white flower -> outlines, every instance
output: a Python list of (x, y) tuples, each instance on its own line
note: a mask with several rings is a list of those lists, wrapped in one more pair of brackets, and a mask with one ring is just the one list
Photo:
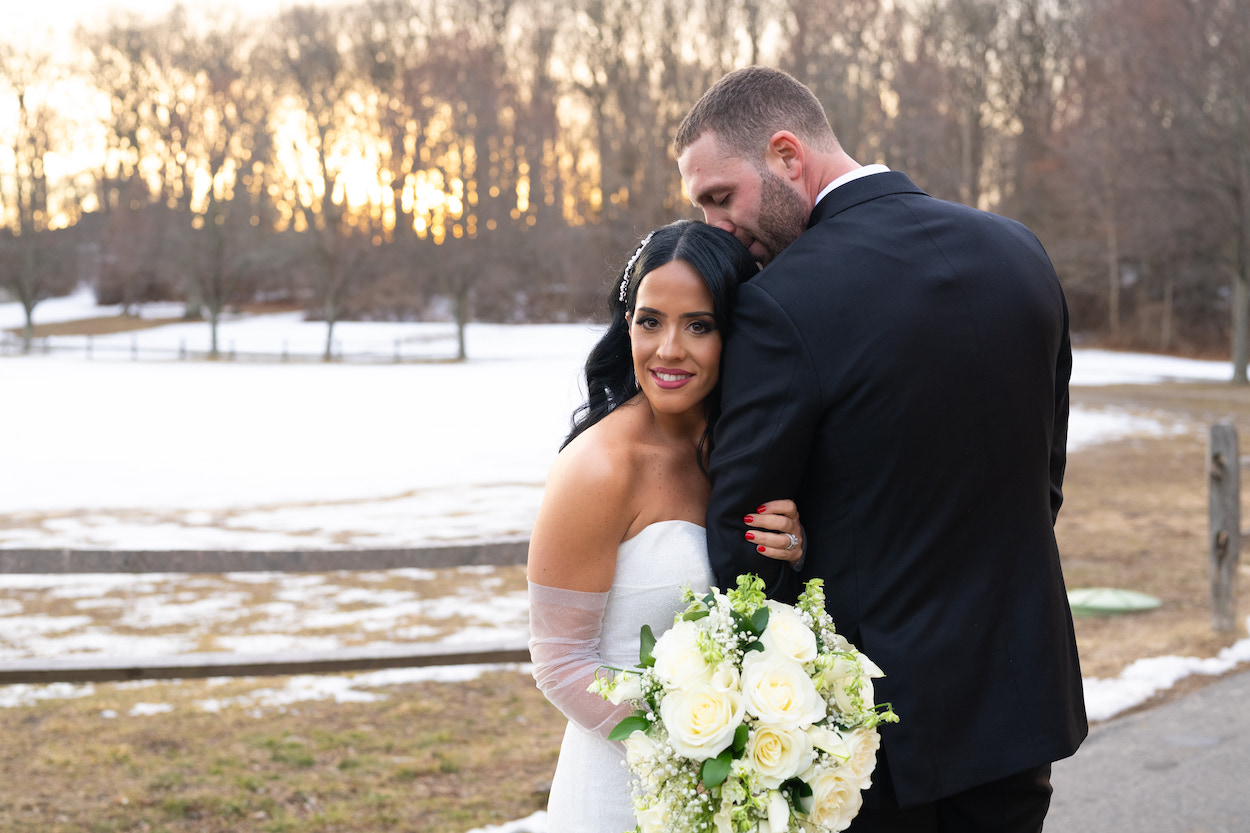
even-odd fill
[(636, 810), (635, 815), (642, 833), (662, 833), (668, 813), (667, 809), (660, 801), (645, 809)]
[(865, 790), (871, 787), (871, 776), (875, 769), (878, 750), (880, 746), (880, 736), (877, 730), (861, 727), (854, 730), (838, 732), (845, 741), (850, 754), (848, 764), (858, 781), (859, 789)]
[(800, 776), (813, 790), (812, 796), (802, 799), (802, 804), (812, 824), (835, 833), (846, 829), (860, 809), (862, 798), (858, 785), (848, 767), (831, 768), (815, 767)]
[(872, 709), (874, 704), (873, 686), (862, 663), (863, 655), (854, 654), (849, 656), (822, 657), (817, 664), (820, 669), (818, 675), (822, 688), (831, 689), (836, 707), (841, 713), (849, 715)]
[(772, 833), (781, 833), (789, 830), (790, 809), (787, 800), (780, 791), (774, 790), (770, 794), (767, 812), (767, 820)]
[(657, 755), (657, 744), (641, 730), (637, 730), (623, 741), (628, 765), (632, 768), (643, 766), (650, 767)]
[(865, 674), (871, 678), (881, 678), (886, 676), (879, 666), (867, 656), (856, 651), (857, 658)]
[(766, 650), (762, 653), (750, 652), (743, 661), (742, 685), (747, 711), (766, 725), (787, 729), (803, 728), (826, 717), (826, 704), (802, 666), (788, 658)]
[[(834, 695), (835, 701), (840, 711), (846, 714), (851, 714), (859, 711), (872, 709), (874, 705), (874, 691), (872, 683), (867, 677), (856, 674), (841, 678), (834, 688)], [(855, 699), (857, 694), (859, 699), (858, 704)]]
[(776, 651), (798, 663), (806, 663), (815, 659), (818, 651), (815, 635), (807, 624), (799, 616), (793, 607), (770, 600), (767, 604), (769, 611), (769, 621), (760, 639), (767, 650)]
[(726, 661), (717, 666), (710, 679), (710, 684), (719, 691), (736, 691), (740, 689), (740, 673), (735, 666)]
[(766, 726), (760, 726), (753, 731), (748, 739), (745, 757), (757, 774), (758, 783), (764, 787), (775, 788), (811, 766), (813, 759), (813, 743), (806, 733), (793, 730), (776, 729)]
[(669, 734), (669, 742), (679, 755), (699, 762), (716, 756), (728, 746), (744, 717), (744, 703), (742, 695), (735, 691), (720, 691), (706, 682), (690, 688), (668, 692), (660, 706), (661, 718)]
[(681, 688), (710, 679), (713, 669), (708, 663), (698, 645), (698, 637), (701, 629), (695, 622), (682, 620), (675, 623), (673, 627), (662, 635), (652, 650), (652, 655), (655, 660), (654, 673), (667, 688)]
[(643, 696), (641, 678), (637, 674), (625, 672), (617, 675), (607, 693), (607, 699), (616, 706), (628, 700), (640, 700)]
[(824, 640), (824, 647), (827, 652), (854, 652), (855, 648), (843, 635), (835, 632), (826, 636)]
[(807, 734), (814, 747), (830, 754), (842, 761), (848, 761), (852, 755), (852, 751), (841, 733), (822, 726), (812, 726), (807, 729)]

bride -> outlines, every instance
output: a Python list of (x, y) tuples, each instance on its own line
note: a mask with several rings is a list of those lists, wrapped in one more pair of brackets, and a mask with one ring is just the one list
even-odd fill
[[(703, 524), (710, 490), (706, 467), (719, 400), (719, 367), (723, 337), (738, 285), (758, 271), (752, 257), (729, 233), (701, 223), (682, 221), (659, 228), (642, 240), (610, 297), (611, 325), (589, 356), (585, 368), (589, 400), (576, 412), (573, 427), (551, 469), (530, 543), (528, 566), (532, 653), (535, 680), (548, 699), (569, 719), (549, 799), (549, 833), (616, 833), (636, 827), (622, 745), (604, 739), (631, 707), (613, 705), (586, 690), (602, 665), (628, 669), (638, 663), (640, 627), (648, 623), (658, 635), (669, 628), (682, 603), (684, 585), (704, 593), (713, 579), (708, 562)], [(793, 562), (802, 551), (802, 533), (793, 501), (771, 501), (744, 519), (744, 544), (767, 556)]]

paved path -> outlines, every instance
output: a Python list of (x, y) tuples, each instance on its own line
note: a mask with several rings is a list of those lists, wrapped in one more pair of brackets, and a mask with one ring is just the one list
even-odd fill
[(1250, 829), (1250, 671), (1241, 671), (1165, 705), (1106, 722), (1094, 728), (1075, 757), (1055, 763), (1052, 778), (1054, 794), (1044, 833), (1247, 833)]

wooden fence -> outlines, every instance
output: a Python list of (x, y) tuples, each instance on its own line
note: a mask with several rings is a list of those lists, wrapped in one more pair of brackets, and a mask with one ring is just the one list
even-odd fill
[[(418, 643), (407, 645), (390, 644), (311, 652), (284, 652), (280, 654), (192, 653), (173, 656), (115, 657), (88, 656), (11, 660), (0, 663), (0, 685), (27, 683), (128, 681), (132, 680), (333, 673), (391, 668), (529, 662), (528, 648), (523, 645), (490, 645), (461, 650)], [(182, 551), (178, 552), (0, 549), (0, 574), (306, 572), (358, 571), (403, 568), (439, 568), (480, 565), (512, 565), (525, 563), (528, 541), (450, 547), (377, 550), (323, 550), (256, 552), (230, 551)]]

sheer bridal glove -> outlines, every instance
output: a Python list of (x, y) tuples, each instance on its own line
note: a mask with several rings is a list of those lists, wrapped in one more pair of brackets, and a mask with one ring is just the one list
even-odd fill
[(554, 588), (529, 582), (530, 630), (529, 647), (534, 666), (533, 675), (540, 690), (567, 718), (587, 730), (605, 739), (618, 722), (633, 711), (628, 704), (616, 705), (587, 690), (603, 664), (598, 642), (609, 594)]

